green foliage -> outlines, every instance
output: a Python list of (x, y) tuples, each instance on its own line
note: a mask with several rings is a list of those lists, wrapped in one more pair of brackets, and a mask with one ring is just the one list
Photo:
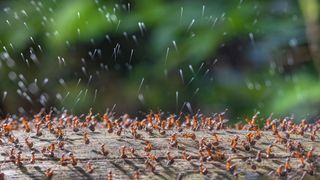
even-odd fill
[[(37, 101), (42, 92), (49, 96), (47, 106), (63, 107), (80, 113), (92, 107), (97, 111), (101, 111), (118, 103), (119, 111), (155, 110), (162, 109), (166, 111), (188, 111), (186, 107), (182, 108), (183, 102), (191, 102), (194, 109), (200, 109), (205, 112), (219, 111), (229, 107), (234, 119), (242, 118), (258, 110), (268, 114), (272, 112), (282, 114), (293, 113), (303, 117), (319, 115), (318, 106), (320, 93), (315, 69), (308, 58), (307, 64), (289, 65), (289, 71), (293, 70), (292, 76), (282, 68), (287, 65), (288, 54), (294, 54), (309, 45), (304, 35), (305, 26), (300, 7), (310, 7), (301, 1), (259, 1), (255, 0), (241, 1), (185, 1), (143, 0), (131, 2), (129, 8), (128, 1), (89, 1), (85, 0), (53, 1), (2, 1), (0, 38), (3, 54), (6, 50), (16, 64), (10, 67), (5, 59), (1, 61), (0, 82), (0, 90), (10, 92), (2, 107), (5, 111), (13, 112), (20, 106), (36, 109), (41, 106)], [(11, 72), (24, 75), (28, 84), (36, 78), (40, 81), (48, 77), (50, 83), (40, 87), (40, 91), (30, 95), (33, 100), (32, 105), (16, 94), (18, 79), (10, 80), (7, 74)], [(29, 53), (31, 46), (37, 56), (39, 62), (31, 61)], [(113, 52), (118, 42), (122, 52), (116, 59)], [(29, 61), (29, 65), (20, 58), (22, 52)], [(106, 71), (101, 70), (101, 64), (109, 67)], [(139, 23), (145, 24), (145, 30), (141, 31)], [(66, 86), (61, 86), (60, 79), (65, 79)], [(183, 73), (184, 83), (179, 74), (180, 68)], [(58, 94), (62, 96), (63, 100), (56, 98)], [(101, 55), (97, 55), (97, 50), (102, 50)], [(139, 91), (142, 77), (144, 81)], [(139, 94), (143, 97), (143, 101), (138, 98)], [(57, 62), (64, 58), (64, 63)], [(93, 79), (88, 84), (91, 74)], [(37, 46), (42, 46), (42, 52)], [(85, 59), (85, 65), (80, 59)], [(306, 69), (300, 74), (300, 69)], [(99, 92), (95, 98), (95, 91)], [(93, 59), (89, 53), (94, 54)], [(86, 73), (82, 72), (84, 66)], [(194, 69), (192, 73), (190, 66)]]

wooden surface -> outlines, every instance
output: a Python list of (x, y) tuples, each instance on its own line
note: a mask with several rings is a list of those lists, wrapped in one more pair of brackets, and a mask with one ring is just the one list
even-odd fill
[[(189, 129), (183, 129), (182, 133), (174, 130), (166, 130), (166, 135), (160, 135), (158, 131), (154, 130), (151, 134), (142, 129), (137, 132), (142, 135), (140, 139), (134, 139), (131, 134), (129, 129), (124, 128), (122, 132), (121, 136), (116, 135), (116, 130), (112, 133), (108, 133), (106, 128), (99, 124), (93, 132), (86, 128), (82, 128), (79, 132), (75, 132), (70, 128), (65, 128), (63, 137), (65, 144), (62, 150), (57, 147), (54, 151), (54, 157), (49, 157), (45, 156), (40, 152), (43, 147), (47, 147), (52, 143), (58, 143), (57, 137), (44, 128), (41, 136), (36, 136), (34, 127), (31, 132), (27, 133), (21, 129), (11, 132), (19, 139), (19, 143), (15, 144), (7, 141), (6, 137), (2, 134), (3, 143), (0, 147), (0, 151), (1, 173), (4, 173), (5, 179), (40, 179), (47, 178), (44, 173), (48, 168), (52, 168), (53, 172), (52, 179), (108, 179), (108, 171), (112, 171), (113, 179), (135, 179), (135, 174), (138, 170), (141, 179), (231, 179), (235, 178), (234, 174), (226, 171), (226, 159), (232, 157), (232, 164), (236, 164), (236, 172), (238, 178), (253, 179), (257, 179), (264, 178), (269, 179), (280, 178), (275, 172), (279, 165), (284, 164), (287, 158), (291, 153), (287, 151), (284, 144), (278, 143), (273, 143), (276, 139), (270, 131), (262, 131), (261, 139), (257, 140), (256, 144), (252, 146), (250, 151), (245, 151), (243, 147), (239, 144), (235, 153), (230, 150), (230, 142), (232, 137), (239, 135), (239, 142), (245, 140), (245, 136), (249, 131), (239, 131), (230, 129), (220, 130), (201, 130), (193, 131)], [(306, 166), (303, 168), (299, 168), (300, 162), (297, 158), (291, 158), (292, 171), (286, 177), (299, 180), (302, 176), (306, 179), (315, 179), (319, 178), (319, 160), (320, 148), (319, 137), (316, 137), (315, 141), (310, 141), (310, 133), (305, 133), (304, 136), (298, 135), (291, 135), (290, 139), (294, 141), (300, 141), (307, 152), (312, 147), (315, 148), (312, 158), (316, 168), (315, 173), (312, 177), (307, 173), (303, 175), (308, 168), (309, 164), (306, 160)], [(209, 142), (213, 139), (212, 134), (217, 133), (220, 140), (219, 145), (215, 146), (215, 150), (223, 152), (226, 157), (223, 159), (214, 159), (203, 163), (203, 165), (208, 171), (207, 175), (200, 174), (199, 169), (200, 162), (198, 156), (199, 142), (201, 138), (205, 137)], [(144, 149), (147, 141), (151, 142), (154, 146), (150, 153), (159, 157), (159, 162), (154, 161), (150, 161), (155, 167), (154, 173), (146, 167), (145, 162), (146, 158)], [(79, 161), (77, 165), (73, 166), (69, 163), (65, 166), (59, 165), (59, 160), (62, 154), (67, 154), (71, 152)], [(22, 161), (23, 165), (19, 167), (9, 159), (10, 149), (15, 146), (15, 153), (21, 151)], [(36, 159), (35, 164), (28, 163), (31, 157), (31, 150), (27, 146), (24, 141), (27, 136), (33, 142)], [(120, 158), (119, 148), (122, 146), (131, 147), (135, 147), (135, 155), (132, 155), (128, 150), (126, 154), (128, 158)], [(177, 132), (178, 147), (171, 147), (169, 144), (170, 135)], [(273, 157), (267, 159), (265, 152), (268, 145), (275, 144), (272, 148)], [(167, 165), (166, 153), (169, 150), (174, 158), (174, 163), (171, 165)], [(91, 161), (94, 168), (93, 173), (88, 173), (85, 168), (87, 161)], [(103, 156), (100, 152), (100, 148), (101, 144), (105, 144), (106, 149), (110, 152), (107, 156)], [(197, 139), (185, 138), (181, 136), (185, 133), (195, 133)], [(255, 158), (258, 150), (262, 150), (262, 162), (256, 162)], [(192, 156), (192, 160), (188, 161), (182, 158), (183, 151)], [(88, 132), (89, 144), (84, 144), (83, 135), (84, 131)], [(252, 166), (245, 162), (248, 158), (252, 158), (252, 164), (256, 165), (257, 169), (253, 171)], [(280, 135), (285, 135), (280, 131)]]

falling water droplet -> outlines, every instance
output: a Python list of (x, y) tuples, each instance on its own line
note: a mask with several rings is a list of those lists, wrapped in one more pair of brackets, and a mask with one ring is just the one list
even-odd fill
[(144, 98), (143, 94), (139, 93), (138, 98), (141, 103), (144, 104)]
[(11, 25), (9, 21), (10, 20), (6, 20), (6, 22), (10, 27)]
[(131, 51), (129, 60), (129, 64), (130, 66), (131, 62), (133, 55), (134, 50), (132, 48)]
[(190, 63), (189, 66), (188, 66), (191, 72), (195, 75), (195, 72), (192, 65)]
[(193, 114), (193, 112), (190, 102), (186, 102), (186, 105), (188, 109), (191, 114), (192, 116)]
[(184, 8), (182, 6), (180, 9), (180, 25), (182, 23), (182, 19)]
[(201, 89), (197, 88), (194, 93), (195, 96), (199, 91)]
[(203, 17), (205, 12), (205, 5), (203, 5), (202, 8), (202, 12), (201, 17)]
[(4, 91), (3, 94), (2, 102), (4, 102), (7, 96), (7, 91)]
[(93, 101), (93, 105), (95, 103), (98, 91), (99, 90), (95, 89), (94, 97)]
[(178, 106), (179, 104), (178, 103), (179, 93), (180, 92), (176, 91), (176, 110), (178, 110)]
[(186, 86), (190, 85), (195, 78), (193, 77), (192, 77), (189, 82), (188, 82)]
[(138, 90), (138, 94), (140, 91), (144, 81), (144, 77), (143, 77), (140, 84)]
[(84, 75), (87, 76), (88, 76), (86, 70), (87, 69), (83, 66), (82, 65), (81, 69)]
[(187, 29), (187, 32), (189, 32), (195, 21), (195, 19), (192, 19), (192, 20)]
[(250, 32), (249, 35), (250, 40), (253, 46), (255, 46), (255, 42), (254, 38), (253, 33)]
[(204, 62), (202, 62), (197, 72), (198, 75), (200, 71), (203, 67), (204, 65)]
[(144, 30), (142, 26), (142, 23), (140, 22), (138, 22), (138, 24), (142, 38), (144, 35)]
[(132, 12), (131, 11), (131, 4), (129, 3), (126, 5), (128, 6), (127, 10), (128, 8), (128, 13)]
[(90, 74), (87, 85), (88, 87), (89, 85), (92, 80), (93, 76), (91, 75)]
[(76, 85), (77, 89), (81, 81), (81, 78), (79, 78), (77, 83)]
[(79, 38), (81, 33), (80, 31), (80, 28), (77, 28), (77, 33)]
[(165, 66), (166, 66), (169, 52), (170, 48), (168, 47), (167, 47), (165, 59)]
[(178, 52), (178, 50), (177, 45), (175, 40), (172, 41), (174, 47), (177, 52)]
[(43, 85), (46, 85), (48, 83), (49, 79), (47, 78), (46, 77), (43, 81)]
[(181, 79), (184, 85), (184, 80), (183, 73), (182, 69), (179, 69), (179, 74)]
[(60, 85), (61, 85), (66, 88), (66, 85), (64, 79), (60, 78), (59, 81)]

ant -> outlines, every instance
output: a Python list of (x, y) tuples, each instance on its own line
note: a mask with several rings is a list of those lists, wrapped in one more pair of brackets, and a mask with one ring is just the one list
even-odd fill
[(41, 125), (42, 124), (37, 124), (36, 127), (36, 136), (42, 136)]
[(148, 141), (146, 146), (144, 147), (144, 151), (149, 152), (151, 151), (154, 146)]
[(267, 148), (266, 153), (267, 153), (266, 157), (269, 158), (273, 157), (274, 156), (271, 152), (273, 151), (271, 149), (273, 145), (269, 145)]
[(53, 153), (55, 149), (55, 144), (53, 143), (51, 143), (48, 148), (50, 154), (52, 157), (54, 153)]
[(21, 167), (23, 165), (21, 159), (22, 161), (21, 156), (22, 152), (20, 150), (17, 154), (16, 159), (15, 157), (16, 161), (15, 159), (15, 164), (19, 167)]
[(109, 153), (109, 151), (105, 149), (105, 144), (102, 144), (101, 147), (101, 151), (102, 155), (107, 156)]
[(282, 165), (281, 165), (277, 168), (276, 173), (278, 176), (286, 176), (287, 172), (285, 171), (285, 167)]
[(52, 178), (53, 174), (54, 171), (50, 168), (48, 168), (45, 172), (46, 177), (51, 178)]
[(226, 170), (230, 172), (232, 174), (234, 174), (234, 171), (236, 167), (235, 163), (234, 165), (232, 165), (231, 160), (232, 160), (230, 156), (227, 160), (226, 165)]
[(14, 153), (15, 149), (16, 148), (11, 148), (10, 152), (10, 156), (9, 159), (14, 161), (16, 157), (15, 156), (15, 151)]
[(257, 162), (261, 162), (261, 151), (260, 149), (257, 153), (256, 160)]
[(73, 152), (72, 154), (70, 151), (69, 156), (71, 160), (71, 164), (74, 166), (76, 166), (78, 162), (78, 161), (73, 154)]
[(113, 178), (113, 176), (112, 171), (109, 171), (108, 174), (108, 180), (112, 180)]
[(202, 162), (201, 161), (199, 168), (200, 174), (206, 175), (208, 172), (207, 168), (204, 167)]
[(196, 137), (195, 133), (185, 133), (181, 136), (185, 138), (191, 138), (193, 140), (197, 139), (196, 138)]
[(236, 153), (236, 149), (238, 142), (239, 136), (237, 135), (232, 139), (231, 140), (231, 145), (230, 143), (231, 147), (231, 151), (234, 153)]
[(242, 146), (243, 146), (246, 151), (250, 151), (250, 145), (245, 141), (241, 141)]
[(153, 160), (154, 161), (159, 162), (159, 158), (155, 155), (154, 155), (147, 153), (146, 156), (149, 160)]
[(63, 150), (65, 144), (64, 141), (59, 140), (57, 144), (60, 149)]
[(88, 161), (86, 164), (85, 168), (87, 172), (91, 174), (92, 172), (93, 174), (94, 168), (91, 161)]
[(301, 163), (299, 166), (300, 168), (304, 168), (305, 166), (304, 157), (302, 156), (300, 156), (299, 159)]
[(153, 172), (155, 171), (155, 166), (151, 164), (151, 162), (147, 159), (144, 164), (146, 165), (146, 169), (150, 169), (152, 173)]
[(312, 131), (312, 132), (310, 136), (311, 141), (315, 141), (317, 135), (316, 134), (316, 130)]
[(31, 158), (29, 162), (32, 164), (34, 164), (36, 160), (35, 156), (35, 152), (33, 150), (31, 153)]
[(121, 135), (123, 128), (121, 127), (117, 130), (116, 134), (119, 136), (121, 136)]
[(136, 171), (135, 174), (135, 180), (139, 180), (140, 179), (140, 175), (139, 171)]
[(131, 146), (130, 151), (133, 156), (136, 156), (135, 152), (135, 148), (133, 146), (132, 148)]
[(59, 162), (61, 166), (66, 166), (67, 164), (67, 160), (68, 160), (65, 156), (65, 154), (62, 154), (62, 155)]
[(125, 154), (126, 146), (121, 146), (120, 150), (119, 148), (120, 153), (120, 157), (123, 158), (127, 158), (127, 155)]
[(170, 137), (170, 146), (173, 147), (177, 147), (178, 145), (177, 137), (177, 133), (173, 133)]
[(174, 162), (174, 157), (172, 157), (170, 152), (168, 151), (166, 154), (167, 158), (166, 156), (167, 161), (167, 165), (172, 165)]
[(288, 162), (290, 162), (290, 158), (287, 158), (285, 164), (285, 170), (288, 172), (290, 172), (292, 168), (291, 167), (290, 163)]
[(83, 136), (84, 142), (85, 144), (89, 144), (90, 142), (89, 138), (88, 137), (88, 133), (86, 132), (84, 132)]
[(312, 162), (313, 160), (312, 161), (313, 153), (315, 149), (314, 147), (311, 147), (310, 151), (307, 152), (307, 154), (306, 158), (308, 162)]
[(217, 134), (215, 132), (213, 135), (214, 141), (212, 143), (213, 146), (218, 146), (220, 141)]
[(182, 159), (184, 159), (188, 161), (190, 161), (192, 157), (185, 152), (187, 151), (183, 151), (182, 155)]
[(28, 133), (32, 130), (31, 129), (26, 117), (23, 117), (21, 118), (22, 120), (23, 127), (26, 133)]

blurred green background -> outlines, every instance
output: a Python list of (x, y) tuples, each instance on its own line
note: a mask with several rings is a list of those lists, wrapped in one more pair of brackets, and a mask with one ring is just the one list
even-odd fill
[(121, 0), (117, 1), (107, 0), (50, 0), (44, 1), (30, 0), (2, 0), (0, 4), (0, 70), (1, 114), (38, 112), (41, 107), (63, 109), (67, 109), (74, 113), (86, 113), (91, 106), (94, 112), (103, 112), (108, 108), (114, 107), (118, 113), (127, 112), (134, 115), (152, 110), (176, 113), (180, 111), (194, 113), (200, 109), (202, 113), (210, 113), (229, 109), (228, 116), (235, 122), (249, 116), (259, 110), (265, 118), (271, 113), (281, 117), (293, 115), (298, 118), (318, 119), (320, 112), (320, 34), (319, 19), (320, 2), (316, 0), (230, 0), (143, 0), (131, 1)]

